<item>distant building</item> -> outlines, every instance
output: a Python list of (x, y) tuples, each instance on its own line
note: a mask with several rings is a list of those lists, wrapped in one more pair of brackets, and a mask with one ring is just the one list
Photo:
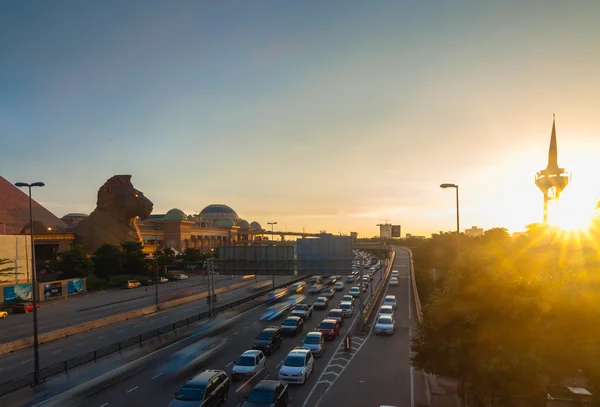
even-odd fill
[(350, 232), (350, 235), (353, 240), (359, 239), (358, 238), (358, 232)]
[(380, 228), (380, 238), (392, 238), (392, 226), (393, 225), (385, 223), (387, 224), (382, 224), (378, 225)]
[(480, 237), (484, 235), (484, 229), (482, 228), (478, 228), (477, 226), (473, 226), (469, 229), (465, 229), (464, 234), (465, 232), (465, 235), (473, 237)]

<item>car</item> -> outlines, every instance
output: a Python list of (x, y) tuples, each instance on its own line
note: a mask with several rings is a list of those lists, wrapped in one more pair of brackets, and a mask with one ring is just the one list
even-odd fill
[(325, 339), (322, 333), (318, 331), (314, 331), (307, 334), (303, 342), (302, 346), (308, 349), (312, 352), (315, 357), (321, 356), (324, 350), (324, 343)]
[(320, 284), (321, 282), (321, 276), (313, 276), (309, 281), (309, 283), (314, 285), (315, 284)]
[(179, 280), (187, 280), (188, 278), (189, 277), (185, 274), (181, 273), (177, 275), (176, 274), (176, 279)]
[(285, 289), (277, 289), (279, 290), (272, 291), (268, 293), (267, 292), (267, 297), (266, 301), (269, 305), (276, 302), (285, 296), (287, 293)]
[(354, 307), (352, 302), (344, 301), (339, 304), (338, 308), (342, 310), (343, 311), (342, 315), (347, 318), (353, 316)]
[(350, 275), (345, 277), (345, 282), (348, 283), (354, 283), (354, 276), (352, 275)]
[(372, 281), (373, 280), (373, 276), (371, 275), (363, 275), (363, 281), (367, 282), (368, 283)]
[(169, 281), (169, 279), (165, 277), (161, 277), (160, 276), (159, 281), (161, 284), (168, 283)]
[(266, 358), (262, 351), (258, 350), (249, 350), (242, 353), (234, 363), (231, 374), (232, 380), (237, 380), (253, 376), (264, 370), (266, 362)]
[[(34, 308), (32, 303), (21, 303), (13, 306), (13, 313), (26, 313), (33, 312)], [(40, 311), (40, 305), (36, 303), (36, 309)]]
[(304, 282), (298, 282), (291, 285), (290, 286), (288, 290), (288, 291), (290, 294), (299, 293), (303, 292), (306, 288), (306, 283)]
[(279, 381), (286, 383), (295, 383), (304, 384), (312, 372), (314, 365), (314, 358), (310, 350), (306, 349), (293, 349), (282, 362), (282, 364), (278, 374)]
[(294, 316), (290, 316), (281, 324), (280, 331), (282, 336), (295, 336), (303, 330), (303, 322), (302, 318)]
[(391, 277), (399, 277), (399, 271), (397, 270), (392, 270), (391, 273)]
[(332, 288), (328, 288), (322, 292), (322, 296), (326, 297), (329, 299), (331, 299), (335, 294), (335, 290)]
[(289, 398), (287, 385), (275, 380), (262, 380), (253, 388), (249, 395), (245, 397), (245, 401), (242, 405), (242, 407), (284, 407), (288, 405)]
[(309, 294), (316, 294), (320, 293), (323, 289), (323, 286), (320, 284), (315, 284), (310, 287), (308, 291)]
[(349, 294), (353, 297), (355, 298), (359, 296), (360, 294), (360, 288), (358, 287), (353, 287), (349, 290)]
[(333, 319), (339, 322), (340, 326), (342, 326), (344, 318), (343, 314), (343, 310), (339, 308), (335, 308), (330, 310), (327, 314), (326, 318), (329, 319)]
[(350, 295), (347, 294), (342, 297), (341, 302), (348, 302), (352, 303), (353, 306), (355, 301), (354, 297), (351, 295)]
[(125, 288), (128, 289), (138, 288), (142, 285), (141, 284), (139, 281), (135, 280), (128, 280), (125, 285)]
[(288, 311), (290, 307), (289, 303), (280, 303), (272, 306), (268, 307), (262, 315), (261, 314), (260, 320), (264, 320), (271, 321), (277, 319), (283, 315), (284, 313)]
[(318, 331), (322, 333), (326, 340), (334, 340), (338, 336), (340, 328), (340, 323), (333, 319), (325, 319), (318, 325)]
[(383, 305), (391, 305), (395, 311), (397, 307), (396, 297), (393, 295), (387, 295), (384, 299), (382, 306)]
[(0, 319), (4, 319), (8, 317), (8, 312), (6, 311), (0, 311)]
[(382, 315), (389, 315), (393, 316), (395, 311), (392, 306), (388, 305), (383, 305), (379, 308), (378, 313), (378, 317)]
[(334, 284), (337, 282), (337, 276), (331, 276), (325, 281), (324, 285), (327, 286)]
[(389, 285), (392, 286), (398, 286), (399, 284), (399, 282), (398, 277), (391, 277), (389, 281)]
[(273, 351), (280, 348), (282, 344), (282, 340), (280, 331), (280, 327), (268, 327), (264, 329), (257, 335), (254, 343), (252, 349), (257, 350), (261, 350), (267, 355), (272, 355)]
[(292, 316), (296, 316), (300, 317), (305, 321), (310, 318), (312, 317), (313, 307), (307, 304), (298, 304), (293, 307), (290, 315)]
[(333, 287), (334, 290), (337, 291), (342, 291), (344, 288), (344, 283), (342, 281), (338, 281)]
[(170, 402), (169, 407), (198, 407), (213, 406), (227, 401), (230, 385), (230, 381), (228, 375), (224, 371), (213, 369), (203, 371), (194, 377), (181, 387), (179, 391), (175, 393), (174, 399)]
[(375, 331), (376, 335), (384, 334), (388, 334), (393, 335), (395, 331), (395, 322), (393, 317), (389, 315), (382, 315), (378, 317), (375, 327)]
[(313, 308), (316, 309), (326, 309), (328, 306), (329, 300), (327, 297), (323, 297), (321, 296), (316, 299), (313, 305)]

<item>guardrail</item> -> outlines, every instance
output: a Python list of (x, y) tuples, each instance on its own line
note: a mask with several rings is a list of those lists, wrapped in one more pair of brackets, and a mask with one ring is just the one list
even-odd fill
[[(59, 374), (66, 373), (70, 370), (88, 363), (96, 362), (100, 359), (134, 346), (140, 346), (145, 342), (159, 337), (175, 330), (209, 318), (209, 312), (203, 312), (196, 315), (183, 319), (129, 338), (67, 360), (40, 369), (40, 380), (43, 381), (51, 377)], [(0, 384), (0, 397), (9, 393), (34, 384), (34, 373), (30, 373), (25, 375)], [(270, 288), (251, 295), (242, 299), (219, 306), (215, 308), (216, 313), (221, 313), (238, 307), (242, 305), (253, 301), (273, 290)], [(304, 275), (284, 283), (278, 285), (274, 288), (283, 288), (309, 277)], [(258, 304), (251, 304), (250, 308)]]
[(410, 274), (412, 285), (413, 294), (415, 301), (415, 306), (417, 314), (418, 320), (420, 323), (422, 319), (422, 313), (420, 300), (417, 288), (416, 280), (414, 270), (413, 260), (413, 256), (412, 252), (410, 248), (402, 248), (407, 251), (409, 255), (410, 267)]
[(391, 253), (389, 261), (384, 274), (381, 279), (376, 289), (374, 294), (370, 297), (367, 303), (363, 312), (363, 324), (367, 324), (367, 323), (371, 316), (372, 312), (385, 289), (387, 280), (391, 272), (395, 259), (395, 249)]

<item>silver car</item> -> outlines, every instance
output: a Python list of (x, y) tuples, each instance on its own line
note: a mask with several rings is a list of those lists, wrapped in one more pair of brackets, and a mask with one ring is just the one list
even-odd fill
[(353, 304), (350, 302), (342, 301), (344, 302), (341, 302), (338, 308), (342, 310), (342, 315), (347, 318), (352, 317), (354, 309)]
[(397, 303), (396, 298), (394, 295), (387, 295), (384, 299), (382, 306), (383, 305), (388, 305), (392, 306), (395, 311), (397, 307)]
[(385, 334), (393, 335), (395, 330), (395, 322), (392, 316), (386, 315), (382, 315), (378, 317), (377, 322), (375, 326), (375, 331), (376, 335)]
[(321, 332), (315, 331), (316, 332), (311, 332), (307, 334), (303, 342), (302, 347), (310, 350), (312, 354), (316, 357), (321, 356), (324, 350), (324, 337)]

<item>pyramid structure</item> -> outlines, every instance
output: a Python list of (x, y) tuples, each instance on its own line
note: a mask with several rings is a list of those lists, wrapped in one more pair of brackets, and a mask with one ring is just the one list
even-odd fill
[[(12, 183), (0, 176), (0, 233), (4, 233), (4, 226), (5, 224), (7, 234), (18, 234), (25, 226), (29, 224), (29, 198), (27, 194), (27, 189), (21, 189), (17, 187)], [(32, 208), (34, 224), (41, 222), (48, 227), (57, 228), (67, 228), (66, 224), (56, 216), (34, 200), (32, 200)]]

